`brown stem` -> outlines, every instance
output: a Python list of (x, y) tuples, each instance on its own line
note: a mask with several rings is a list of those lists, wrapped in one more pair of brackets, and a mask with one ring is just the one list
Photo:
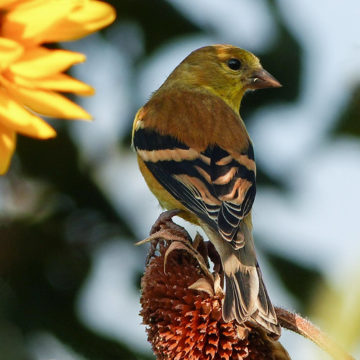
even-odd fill
[(275, 309), (281, 327), (288, 329), (297, 333), (307, 338), (312, 341), (335, 359), (338, 360), (355, 360), (352, 356), (346, 353), (345, 351), (326, 335), (317, 328), (317, 327), (307, 320), (297, 314), (293, 313), (281, 308), (277, 307)]

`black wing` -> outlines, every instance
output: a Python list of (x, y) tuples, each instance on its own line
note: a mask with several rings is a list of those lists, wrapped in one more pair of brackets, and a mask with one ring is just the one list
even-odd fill
[(176, 199), (211, 227), (219, 232), (225, 240), (233, 242), (241, 221), (251, 209), (254, 199), (256, 190), (255, 181), (255, 164), (251, 142), (246, 153), (230, 153), (216, 145), (208, 147), (205, 151), (199, 152), (189, 147), (172, 136), (162, 135), (154, 130), (139, 128), (134, 133), (133, 143), (137, 152), (153, 175), (165, 189), (169, 191)]

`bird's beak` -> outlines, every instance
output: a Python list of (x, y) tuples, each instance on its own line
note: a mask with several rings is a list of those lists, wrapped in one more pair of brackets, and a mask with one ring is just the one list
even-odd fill
[(250, 77), (249, 78), (249, 83), (248, 88), (251, 89), (258, 89), (269, 88), (274, 87), (274, 88), (283, 86), (272, 76), (272, 75), (265, 70), (263, 69), (259, 69), (255, 71), (254, 71)]

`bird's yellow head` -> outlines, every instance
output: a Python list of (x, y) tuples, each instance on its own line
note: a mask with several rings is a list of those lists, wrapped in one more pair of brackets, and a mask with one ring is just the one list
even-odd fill
[(218, 95), (236, 111), (239, 109), (242, 97), (247, 90), (281, 86), (279, 82), (267, 72), (263, 69), (258, 58), (250, 52), (231, 45), (213, 45), (200, 48), (194, 51), (181, 62), (168, 78), (164, 85), (166, 88), (174, 86), (192, 87), (206, 90)]

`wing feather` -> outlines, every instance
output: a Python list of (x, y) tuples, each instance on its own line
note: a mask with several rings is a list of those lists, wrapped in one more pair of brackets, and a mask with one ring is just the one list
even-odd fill
[(134, 132), (133, 144), (136, 150), (150, 171), (160, 184), (188, 209), (197, 215), (211, 227), (219, 232), (223, 238), (236, 246), (236, 236), (241, 220), (250, 212), (254, 199), (256, 190), (255, 185), (255, 164), (251, 142), (247, 152), (231, 154), (217, 145), (209, 146), (205, 151), (199, 152), (171, 136), (159, 134), (155, 129), (139, 128)]

